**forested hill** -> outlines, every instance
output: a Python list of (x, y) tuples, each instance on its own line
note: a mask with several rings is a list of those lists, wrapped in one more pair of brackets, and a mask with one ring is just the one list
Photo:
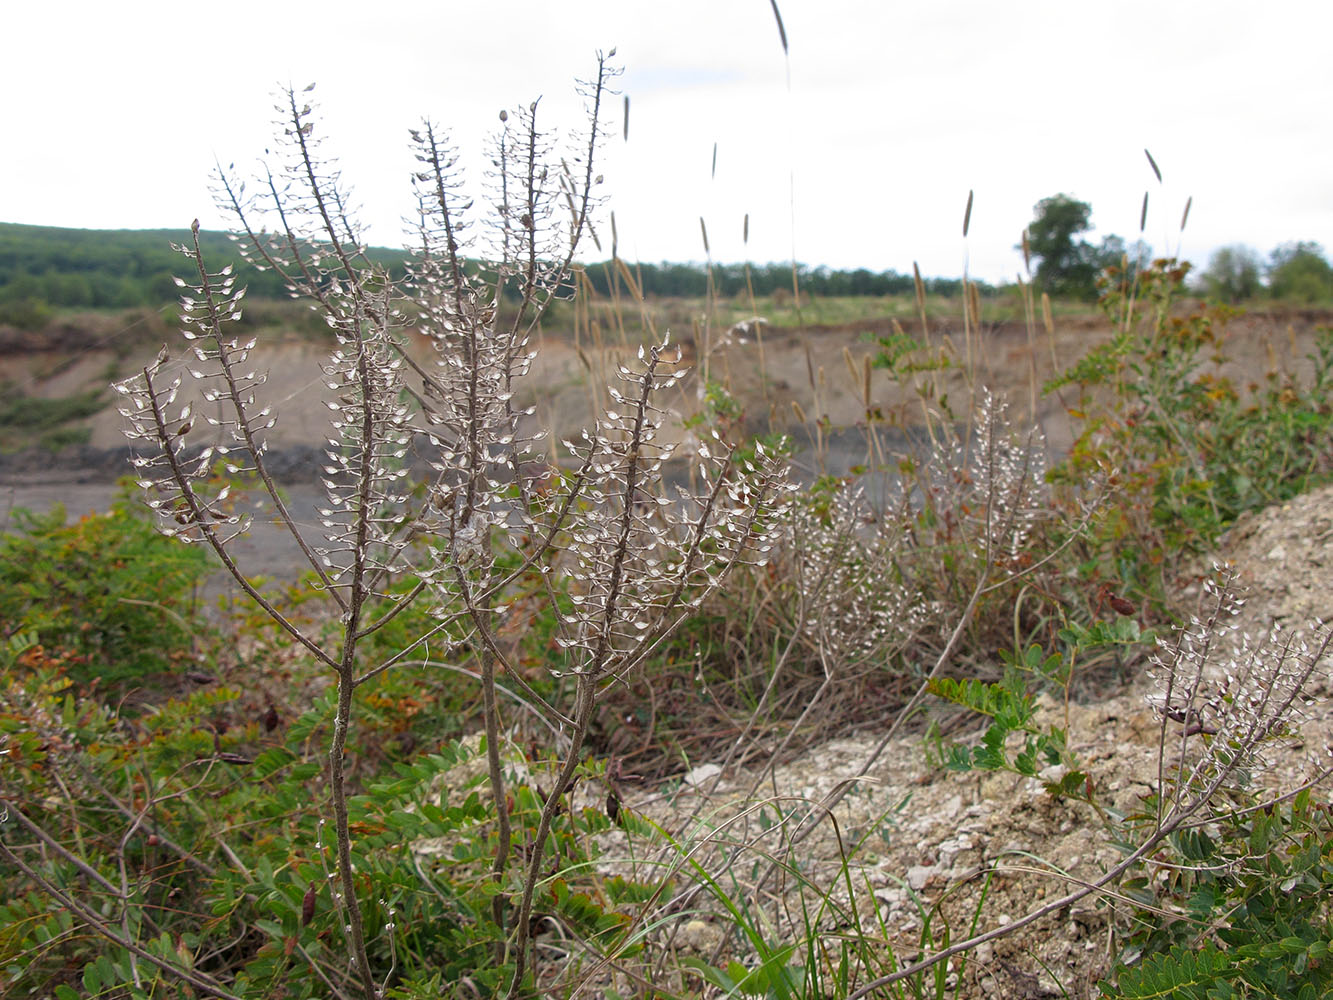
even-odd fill
[[(189, 264), (171, 248), (171, 243), (188, 244), (191, 238), (189, 230), (87, 230), (0, 223), (0, 322), (6, 311), (22, 304), (38, 307), (85, 308), (124, 308), (161, 305), (174, 300), (180, 293), (173, 279), (178, 274), (188, 276)], [(283, 281), (272, 271), (261, 271), (244, 264), (228, 234), (202, 230), (199, 240), (210, 269), (218, 270), (230, 262), (239, 269), (242, 281), (256, 297), (284, 297)], [(404, 251), (372, 250), (369, 255), (401, 273)]]
[[(0, 223), (0, 323), (26, 327), (53, 308), (108, 308), (157, 307), (175, 299), (179, 292), (172, 276), (189, 273), (185, 260), (171, 249), (171, 243), (189, 243), (188, 230), (87, 230)], [(699, 297), (708, 293), (710, 276), (714, 292), (727, 296), (744, 294), (749, 286), (757, 296), (792, 287), (791, 264), (716, 264), (710, 269), (701, 264), (636, 264), (632, 268), (646, 295)], [(824, 296), (911, 294), (914, 284), (912, 275), (862, 269), (841, 271), (798, 265), (797, 275), (801, 290)], [(214, 270), (232, 262), (252, 297), (284, 297), (282, 281), (273, 271), (262, 272), (244, 264), (226, 233), (205, 231), (199, 235), (206, 259)], [(401, 275), (408, 255), (400, 249), (371, 249), (370, 257)], [(606, 262), (587, 265), (594, 288), (604, 293), (614, 269)], [(959, 280), (931, 278), (924, 281), (928, 292), (947, 295), (958, 293)]]

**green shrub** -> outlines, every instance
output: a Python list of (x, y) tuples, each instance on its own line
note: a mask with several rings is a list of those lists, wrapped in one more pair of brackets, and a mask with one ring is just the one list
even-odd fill
[(1245, 387), (1206, 369), (1206, 363), (1225, 360), (1224, 324), (1237, 313), (1227, 307), (1211, 306), (1185, 312), (1177, 308), (1189, 264), (1159, 259), (1139, 273), (1136, 287), (1118, 281), (1112, 268), (1103, 282), (1103, 307), (1118, 329), (1111, 340), (1091, 351), (1047, 387), (1048, 392), (1070, 385), (1080, 388), (1080, 402), (1070, 410), (1080, 430), (1070, 453), (1051, 473), (1054, 481), (1077, 484), (1094, 474), (1111, 473), (1120, 490), (1098, 522), (1094, 564), (1107, 576), (1160, 601), (1167, 595), (1173, 568), (1184, 558), (1204, 552), (1241, 513), (1295, 496), (1327, 478), (1333, 468), (1333, 406), (1326, 397), (1333, 377), (1333, 329), (1318, 332), (1308, 379), (1275, 369)]
[[(229, 714), (241, 703), (239, 690), (219, 688), (161, 704), (132, 728), (119, 724), (113, 711), (71, 694), (63, 662), (50, 657), (28, 637), (0, 653), (0, 742), (7, 756), (0, 792), (7, 828), (0, 852), (0, 983), (8, 995), (51, 993), (81, 985), (86, 995), (122, 990), (138, 977), (143, 986), (121, 995), (151, 995), (169, 982), (117, 940), (89, 937), (89, 921), (127, 909), (137, 946), (221, 982), (241, 996), (325, 996), (316, 967), (340, 961), (344, 909), (328, 874), (337, 866), (335, 842), (321, 817), (322, 750), (333, 716), (334, 697), (326, 695), (279, 732)], [(495, 920), (497, 894), (490, 873), (499, 826), (476, 746), (446, 740), (431, 751), (365, 775), (362, 792), (349, 798), (349, 822), (358, 834), (352, 858), (365, 891), (379, 902), (366, 926), (368, 950), (403, 996), (434, 973), (450, 984), (471, 983), (460, 995), (494, 995), (514, 970), (502, 957), (505, 934)], [(592, 879), (592, 837), (612, 827), (601, 811), (564, 808), (553, 826), (560, 876), (543, 882), (535, 913), (603, 948), (619, 944), (630, 918), (617, 910), (648, 891), (617, 879)], [(505, 806), (515, 839), (530, 841), (543, 805), (536, 789), (519, 784)], [(60, 853), (26, 851), (9, 832), (25, 820), (40, 821), (40, 834), (24, 828), (23, 838), (78, 845), (80, 869)], [(71, 908), (41, 892), (18, 888), (34, 883), (61, 891), (80, 884)], [(510, 766), (550, 777), (549, 764), (506, 753)], [(373, 750), (374, 731), (361, 733), (350, 751), (359, 757)], [(121, 864), (134, 874), (126, 892), (120, 880)], [(111, 931), (124, 938), (126, 926), (112, 920)]]
[(210, 630), (198, 607), (198, 588), (211, 569), (207, 555), (196, 547), (183, 546), (161, 536), (145, 516), (121, 499), (105, 514), (90, 513), (68, 524), (62, 504), (42, 515), (18, 508), (12, 514), (17, 530), (0, 536), (0, 620), (7, 631), (29, 630), (52, 655), (68, 655), (68, 676), (81, 685), (100, 684), (105, 691), (117, 691), (152, 674), (188, 666), (209, 638)]
[(54, 316), (54, 312), (46, 302), (40, 299), (29, 297), (23, 297), (0, 302), (0, 325), (7, 325), (23, 331), (38, 331), (44, 328)]
[[(1144, 997), (1194, 997), (1319, 998), (1333, 993), (1333, 825), (1328, 806), (1312, 802), (1308, 788), (1289, 801), (1264, 808), (1237, 809), (1208, 829), (1182, 831), (1171, 838), (1167, 879), (1157, 881), (1141, 876), (1125, 883), (1126, 894), (1150, 908), (1139, 909), (1122, 951), (1122, 959), (1135, 964), (1119, 966), (1114, 982), (1102, 983), (1103, 996), (1117, 1000)], [(1163, 920), (1163, 912), (1179, 913), (1180, 919)]]

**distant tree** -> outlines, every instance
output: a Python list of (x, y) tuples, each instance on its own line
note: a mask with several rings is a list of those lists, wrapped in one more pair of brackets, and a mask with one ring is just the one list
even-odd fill
[(877, 276), (865, 268), (858, 268), (849, 274), (849, 294), (859, 296), (877, 294)]
[(1039, 201), (1034, 208), (1034, 217), (1028, 228), (1028, 244), (1032, 255), (1038, 259), (1035, 281), (1041, 290), (1055, 297), (1090, 299), (1096, 297), (1096, 278), (1101, 269), (1111, 263), (1118, 264), (1124, 252), (1124, 242), (1118, 237), (1108, 236), (1099, 248), (1075, 238), (1091, 229), (1091, 206), (1066, 194), (1059, 194)]
[(1310, 303), (1325, 301), (1333, 298), (1333, 270), (1326, 258), (1322, 247), (1316, 242), (1301, 241), (1284, 244), (1272, 252), (1268, 270), (1270, 295), (1274, 298), (1293, 302)]
[(43, 329), (53, 317), (53, 313), (49, 305), (44, 300), (28, 297), (22, 298), (0, 300), (0, 327), (7, 326), (26, 331), (37, 331)]
[(1205, 293), (1212, 299), (1232, 303), (1252, 298), (1260, 291), (1262, 267), (1258, 253), (1250, 247), (1237, 244), (1219, 248), (1211, 255), (1207, 269), (1200, 276), (1199, 281)]

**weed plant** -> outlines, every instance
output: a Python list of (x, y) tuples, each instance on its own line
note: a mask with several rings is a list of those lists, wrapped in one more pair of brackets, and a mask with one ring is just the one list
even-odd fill
[(1227, 307), (1177, 308), (1190, 265), (1164, 258), (1141, 270), (1132, 286), (1113, 273), (1103, 280), (1103, 307), (1117, 329), (1110, 342), (1090, 352), (1047, 387), (1048, 392), (1077, 388), (1078, 400), (1069, 408), (1080, 430), (1071, 453), (1054, 472), (1057, 481), (1076, 483), (1098, 470), (1113, 469), (1123, 497), (1097, 525), (1094, 562), (1107, 568), (1114, 585), (1161, 603), (1178, 584), (1180, 573), (1244, 512), (1289, 498), (1327, 480), (1333, 469), (1333, 409), (1327, 397), (1333, 369), (1333, 331), (1325, 328), (1316, 335), (1308, 379), (1299, 379), (1273, 362), (1261, 378), (1242, 385), (1211, 370), (1225, 355), (1225, 322), (1236, 313)]
[[(540, 981), (568, 973), (539, 949), (533, 935), (566, 895), (547, 878), (548, 857), (572, 861), (566, 807), (598, 701), (689, 617), (737, 564), (763, 558), (788, 498), (781, 465), (759, 448), (741, 464), (716, 433), (700, 439), (692, 457), (698, 492), (666, 497), (659, 484), (674, 447), (658, 440), (664, 414), (657, 399), (682, 377), (665, 342), (642, 348), (605, 391), (613, 404), (579, 440), (562, 442), (570, 467), (532, 469), (534, 432), (514, 405), (514, 388), (530, 368), (528, 332), (569, 285), (570, 266), (594, 206), (602, 105), (615, 72), (599, 57), (596, 78), (585, 88), (590, 120), (584, 146), (556, 165), (535, 102), (509, 117), (495, 144), (495, 208), (485, 232), (494, 263), (480, 273), (465, 262), (469, 207), (457, 194), (456, 154), (433, 122), (412, 131), (422, 244), (408, 279), (400, 285), (365, 255), (336, 169), (320, 157), (316, 120), (303, 92), (281, 96), (283, 165), (263, 175), (257, 197), (228, 172), (219, 172), (219, 194), (238, 219), (242, 251), (320, 309), (339, 344), (322, 372), (334, 391), (321, 534), (312, 536), (293, 519), (268, 469), (264, 435), (277, 418), (260, 398), (265, 376), (244, 367), (253, 345), (229, 330), (243, 312), (230, 267), (211, 271), (196, 238), (181, 249), (197, 269), (181, 308), (189, 361), (173, 365), (167, 346), (139, 375), (116, 385), (141, 452), (134, 465), (164, 534), (211, 549), (243, 589), (316, 666), (336, 679), (322, 707), (333, 712), (328, 738), (328, 811), (280, 809), (292, 837), (279, 870), (229, 857), (240, 877), (211, 883), (213, 917), (284, 898), (301, 916), (309, 884), (325, 873), (332, 904), (325, 928), (304, 920), (252, 920), (283, 958), (268, 966), (266, 949), (248, 950), (243, 972), (225, 962), (227, 982), (204, 970), (203, 938), (167, 959), (170, 940), (140, 923), (144, 906), (123, 875), (125, 843), (115, 855), (123, 874), (107, 906), (138, 915), (114, 928), (58, 888), (63, 878), (38, 872), (6, 847), (5, 858), (110, 939), (121, 955), (84, 968), (85, 987), (152, 983), (164, 972), (220, 996), (256, 979), (274, 989), (299, 942), (309, 990), (321, 981), (336, 992), (378, 998), (410, 955), (413, 969), (439, 967), (433, 953), (414, 954), (417, 919), (399, 927), (400, 864), (416, 825), (377, 839), (383, 823), (362, 816), (352, 768), (354, 711), (384, 673), (412, 658), (474, 645), (480, 672), (493, 835), (480, 839), (484, 905), (445, 903), (479, 948), (476, 958), (436, 934), (431, 946), (463, 957), (485, 994), (529, 995)], [(316, 630), (291, 619), (233, 563), (229, 544), (247, 527), (209, 471), (220, 458), (232, 472), (255, 476), (312, 567), (335, 627)], [(512, 666), (501, 642), (514, 583), (537, 569), (557, 610), (558, 673), (568, 678), (565, 703), (550, 703)], [(506, 778), (496, 676), (501, 671), (522, 688), (526, 704), (556, 730), (540, 786)], [(373, 637), (415, 605), (430, 609), (421, 631), (392, 652), (372, 660)], [(433, 339), (439, 361), (424, 368), (401, 347), (408, 322)], [(482, 818), (476, 804), (457, 815), (416, 803), (445, 836)], [(332, 976), (321, 968), (316, 937), (331, 928), (341, 960)], [(404, 457), (422, 446), (434, 474), (413, 489)], [(199, 384), (203, 404), (221, 403), (220, 417), (178, 400), (185, 376)], [(497, 309), (509, 287), (522, 304), (505, 319)], [(388, 804), (381, 785), (365, 800), (376, 810)], [(24, 795), (5, 805), (25, 825)], [(257, 770), (268, 774), (289, 761), (269, 756)], [(404, 792), (421, 789), (419, 776), (394, 783)], [(214, 760), (239, 762), (215, 740)], [(400, 860), (380, 864), (381, 846)], [(180, 854), (213, 869), (188, 847)], [(568, 225), (556, 213), (568, 201)]]

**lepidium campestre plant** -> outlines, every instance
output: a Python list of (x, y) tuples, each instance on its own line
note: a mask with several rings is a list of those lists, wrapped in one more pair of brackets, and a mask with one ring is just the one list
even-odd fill
[(791, 538), (774, 559), (780, 568), (769, 585), (775, 618), (786, 637), (773, 673), (786, 672), (780, 683), (772, 678), (758, 706), (763, 710), (779, 686), (798, 691), (802, 717), (783, 740), (782, 751), (818, 730), (821, 719), (848, 719), (863, 705), (894, 711), (912, 700), (925, 675), (949, 671), (981, 677), (994, 670), (983, 653), (1009, 624), (1003, 603), (1026, 582), (1053, 592), (1059, 587), (1057, 555), (1076, 538), (1101, 501), (1096, 483), (1065, 509), (1044, 482), (1043, 443), (1037, 433), (1020, 433), (1011, 423), (1005, 402), (980, 388), (969, 428), (963, 434), (942, 418), (914, 452), (902, 453), (891, 477), (873, 487), (879, 502), (871, 499), (866, 475), (824, 480), (797, 503)]
[[(611, 404), (591, 428), (568, 442), (556, 471), (536, 458), (537, 427), (515, 400), (534, 356), (528, 336), (545, 309), (572, 286), (573, 259), (595, 209), (603, 110), (615, 72), (599, 54), (596, 77), (584, 87), (589, 125), (574, 151), (556, 160), (536, 102), (501, 119), (484, 215), (462, 195), (462, 177), (448, 136), (428, 120), (411, 132), (419, 220), (416, 258), (405, 281), (395, 281), (368, 259), (339, 171), (321, 154), (318, 122), (304, 92), (286, 91), (280, 100), (279, 166), (264, 166), (251, 190), (228, 170), (219, 171), (219, 198), (236, 218), (240, 245), (252, 263), (279, 271), (291, 291), (322, 314), (336, 342), (321, 374), (332, 396), (320, 524), (315, 530), (293, 518), (269, 469), (266, 432), (278, 418), (264, 397), (264, 376), (248, 364), (254, 344), (232, 334), (244, 293), (229, 271), (211, 271), (196, 241), (179, 248), (195, 269), (181, 304), (186, 357), (175, 361), (167, 347), (137, 375), (117, 385), (137, 448), (137, 475), (167, 534), (211, 548), (244, 591), (306, 652), (311, 668), (333, 674), (337, 692), (327, 764), (335, 906), (346, 947), (339, 994), (382, 997), (394, 970), (372, 967), (370, 943), (368, 925), (393, 938), (393, 926), (357, 881), (358, 849), (349, 820), (347, 750), (362, 685), (427, 649), (479, 649), (489, 777), (499, 831), (491, 871), (494, 919), (502, 934), (496, 958), (510, 979), (509, 996), (527, 995), (540, 974), (530, 938), (535, 899), (553, 861), (546, 848), (602, 693), (625, 678), (743, 563), (764, 559), (791, 493), (782, 463), (759, 447), (742, 459), (715, 433), (690, 454), (697, 490), (667, 493), (662, 479), (674, 447), (658, 439), (667, 416), (657, 400), (683, 377), (678, 354), (665, 342), (640, 349), (606, 390)], [(290, 619), (249, 581), (229, 545), (247, 526), (205, 482), (219, 459), (233, 473), (254, 473), (313, 571), (338, 628), (323, 634)], [(503, 672), (554, 731), (558, 768), (534, 828), (519, 845), (508, 824), (496, 676)], [(556, 705), (525, 683), (498, 639), (513, 582), (537, 569), (559, 614), (557, 671), (573, 700)], [(412, 606), (428, 606), (431, 625), (404, 647), (372, 661), (367, 639)], [(419, 362), (405, 347), (409, 327), (429, 337), (434, 363)], [(188, 378), (208, 405), (178, 404)]]
[[(773, 995), (847, 995), (858, 976), (894, 975), (898, 960), (871, 928), (857, 928), (841, 955), (829, 942), (857, 921), (862, 841), (848, 837), (841, 805), (941, 684), (982, 686), (983, 671), (995, 669), (973, 653), (1012, 623), (995, 611), (1024, 584), (1059, 587), (1060, 553), (1081, 535), (1102, 498), (1095, 486), (1065, 506), (1043, 480), (1044, 450), (1037, 432), (1021, 433), (1011, 424), (1004, 403), (979, 386), (972, 421), (962, 433), (943, 420), (913, 460), (904, 457), (897, 477), (880, 486), (881, 504), (868, 501), (864, 475), (823, 481), (796, 502), (790, 534), (776, 552), (769, 573), (745, 575), (766, 587), (778, 636), (768, 683), (728, 752), (724, 767), (748, 752), (768, 754), (740, 801), (718, 807), (702, 794), (693, 813), (671, 830), (679, 859), (699, 876), (692, 887), (670, 900), (676, 913), (694, 899), (708, 897), (725, 911), (722, 939), (700, 969), (707, 981)], [(817, 799), (786, 795), (779, 786), (778, 767), (829, 720), (846, 721), (862, 703), (879, 695), (892, 709), (863, 756)], [(935, 968), (949, 959), (931, 954), (888, 985)], [(836, 859), (810, 842), (819, 830), (838, 844)], [(763, 740), (775, 718), (788, 728), (778, 739)], [(843, 983), (825, 993), (821, 979)], [(793, 709), (781, 703), (797, 690)], [(922, 945), (939, 946), (927, 932)]]

